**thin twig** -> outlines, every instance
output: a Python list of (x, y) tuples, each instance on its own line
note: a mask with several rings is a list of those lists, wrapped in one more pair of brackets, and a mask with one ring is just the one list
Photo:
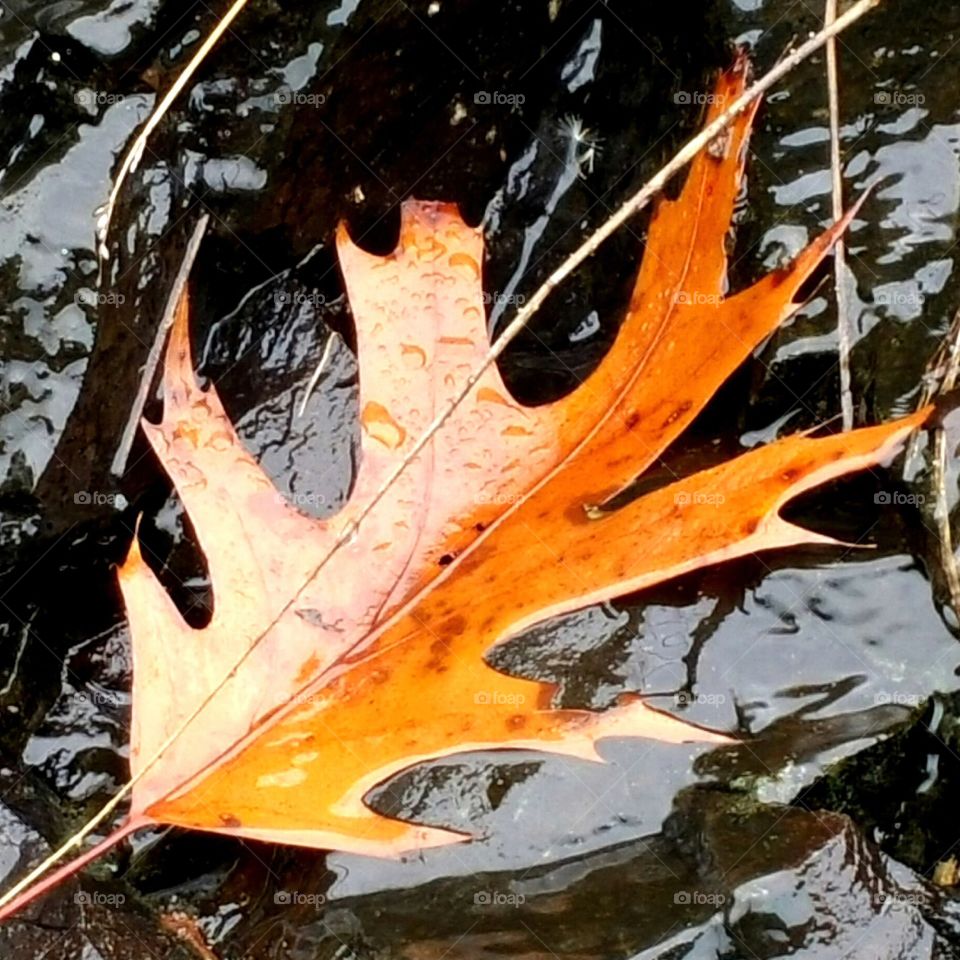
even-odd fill
[[(948, 468), (947, 432), (943, 423), (939, 418), (934, 421), (931, 439), (931, 474), (930, 485), (935, 497), (933, 516), (937, 529), (937, 549), (941, 569), (955, 616), (960, 623), (960, 579), (951, 524), (949, 498), (947, 490)], [(926, 381), (920, 403), (925, 404), (935, 397), (948, 393), (955, 388), (960, 372), (960, 310), (958, 310), (944, 339), (928, 366)]]
[[(469, 394), (485, 371), (493, 365), (509, 343), (520, 333), (556, 287), (597, 250), (603, 241), (640, 210), (681, 170), (757, 98), (824, 45), (829, 38), (844, 30), (880, 4), (883, 0), (859, 0), (849, 11), (792, 51), (693, 138), (550, 276), (504, 330), (477, 368), (440, 414), (436, 416), (395, 470), (387, 477), (361, 512), (335, 542), (328, 553), (309, 573), (288, 601), (258, 635), (223, 679), (151, 756), (143, 761), (138, 772), (81, 832), (84, 837), (115, 808), (156, 764), (236, 672), (260, 642), (292, 608), (306, 588), (344, 545), (350, 542), (357, 528), (389, 491), (403, 472), (420, 454)], [(0, 919), (12, 899), (78, 844), (74, 836), (11, 891), (0, 897)]]
[(951, 606), (958, 621), (960, 621), (960, 571), (958, 567), (952, 533), (949, 503), (947, 491), (947, 464), (948, 458), (946, 430), (943, 425), (938, 423), (934, 429), (932, 458), (933, 462), (931, 482), (936, 498), (934, 510), (934, 518), (936, 523), (941, 567), (949, 594)]
[(165, 310), (146, 361), (136, 396), (122, 436), (111, 466), (111, 474), (122, 476), (133, 443), (150, 387), (153, 382), (162, 351), (186, 286), (195, 259), (209, 222), (209, 214), (203, 214), (194, 229), (167, 300)]
[(319, 381), (332, 355), (336, 333), (330, 332), (327, 339), (321, 358), (307, 386), (298, 411), (297, 416), (302, 418), (305, 414), (307, 405), (312, 393)]
[(109, 259), (109, 250), (106, 243), (110, 225), (119, 194), (127, 176), (135, 170), (141, 160), (150, 136), (203, 61), (246, 4), (248, 0), (234, 0), (233, 4), (194, 55), (150, 116), (123, 159), (107, 201), (97, 222), (98, 253), (101, 261)]
[[(840, 377), (840, 394), (843, 431), (850, 431), (853, 427), (853, 404), (850, 357), (852, 345), (850, 304), (848, 294), (848, 275), (845, 252), (845, 241), (841, 235), (834, 247), (834, 263), (835, 291), (837, 306), (838, 346)], [(838, 68), (837, 45), (835, 37), (831, 37), (826, 43), (826, 58), (829, 106), (830, 150), (832, 181), (832, 213), (835, 224), (842, 218), (844, 211), (841, 156), (840, 149), (840, 114), (838, 84)], [(830, 27), (837, 19), (837, 0), (826, 0), (825, 26)]]
[(62, 882), (82, 869), (142, 827), (151, 825), (149, 821), (134, 819), (127, 820), (101, 840), (59, 869), (46, 873), (64, 856), (79, 845), (107, 819), (111, 816), (124, 797), (120, 793), (113, 798), (86, 824), (9, 891), (0, 902), (0, 922), (36, 898), (55, 888)]

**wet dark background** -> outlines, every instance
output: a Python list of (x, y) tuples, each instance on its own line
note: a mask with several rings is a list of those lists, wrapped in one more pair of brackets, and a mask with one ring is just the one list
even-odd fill
[[(759, 70), (821, 23), (820, 5), (771, 0), (645, 2), (348, 0), (310, 4), (253, 0), (155, 135), (116, 212), (106, 276), (98, 286), (94, 225), (122, 147), (222, 12), (221, 7), (166, 0), (3, 0), (0, 30), (0, 876), (5, 882), (102, 804), (126, 777), (128, 639), (112, 576), (139, 512), (148, 553), (190, 619), (202, 625), (211, 597), (187, 518), (140, 439), (119, 477), (110, 468), (185, 240), (204, 209), (212, 223), (194, 272), (197, 352), (247, 441), (286, 492), (319, 512), (334, 510), (349, 492), (355, 382), (350, 321), (332, 251), (332, 228), (344, 216), (364, 247), (391, 250), (404, 196), (454, 200), (487, 234), (491, 323), (496, 325), (696, 129), (712, 70), (729, 62), (734, 41), (751, 46)], [(804, 520), (869, 549), (798, 551), (739, 562), (535, 629), (496, 655), (513, 672), (559, 680), (564, 703), (601, 707), (629, 689), (700, 723), (749, 735), (742, 746), (715, 751), (620, 740), (603, 744), (604, 767), (530, 754), (468, 755), (406, 773), (371, 798), (384, 811), (484, 834), (476, 843), (387, 863), (162, 831), (143, 836), (0, 932), (4, 958), (210, 957), (229, 958), (548, 957), (725, 958), (955, 957), (960, 951), (953, 890), (931, 881), (958, 841), (957, 631), (930, 548), (930, 492), (922, 459), (904, 477), (901, 465), (818, 492), (797, 509)], [(858, 330), (853, 369), (858, 420), (870, 423), (914, 408), (927, 364), (960, 301), (953, 269), (958, 208), (960, 9), (890, 0), (841, 42), (845, 179), (848, 198), (876, 184), (849, 236)], [(731, 266), (733, 288), (789, 258), (830, 218), (825, 70), (819, 57), (799, 68), (761, 110)], [(670, 457), (686, 470), (837, 414), (836, 315), (829, 283), (736, 374)], [(590, 372), (614, 335), (644, 240), (640, 217), (557, 294), (503, 361), (512, 390), (529, 403), (563, 393)], [(301, 420), (293, 414), (332, 334), (332, 359)], [(877, 493), (926, 498), (926, 503), (877, 504)]]

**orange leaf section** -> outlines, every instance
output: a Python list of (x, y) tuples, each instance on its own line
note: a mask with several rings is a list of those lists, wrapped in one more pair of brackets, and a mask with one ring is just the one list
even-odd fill
[[(305, 518), (286, 503), (239, 441), (214, 391), (201, 392), (191, 371), (186, 300), (180, 307), (166, 362), (164, 420), (146, 432), (192, 517), (211, 572), (215, 604), (212, 622), (199, 632), (186, 625), (134, 545), (120, 576), (135, 647), (132, 772), (142, 775), (134, 790), (132, 817), (269, 840), (383, 856), (463, 839), (463, 835), (380, 816), (362, 800), (369, 789), (415, 763), (477, 748), (535, 749), (598, 761), (596, 742), (609, 736), (721, 742), (724, 738), (653, 710), (632, 694), (606, 712), (552, 709), (550, 685), (501, 674), (483, 660), (493, 646), (537, 621), (745, 553), (825, 539), (781, 520), (779, 510), (790, 498), (832, 478), (887, 460), (922, 416), (826, 439), (791, 437), (641, 497), (616, 511), (603, 509), (607, 500), (645, 470), (702, 409), (719, 385), (794, 308), (794, 297), (847, 223), (821, 236), (789, 267), (727, 297), (725, 241), (740, 183), (752, 114), (746, 114), (695, 160), (679, 199), (659, 204), (651, 221), (645, 257), (621, 334), (598, 370), (566, 399), (532, 410), (513, 401), (494, 368), (483, 375), (445, 427), (408, 466), (387, 497), (370, 509), (374, 493), (480, 363), (487, 349), (481, 280), (482, 238), (447, 204), (406, 202), (398, 248), (382, 259), (360, 251), (341, 228), (337, 247), (357, 327), (362, 460), (348, 506), (328, 521)], [(743, 59), (719, 80), (717, 104), (728, 102), (746, 87)], [(324, 564), (334, 544), (354, 529), (354, 535)]]

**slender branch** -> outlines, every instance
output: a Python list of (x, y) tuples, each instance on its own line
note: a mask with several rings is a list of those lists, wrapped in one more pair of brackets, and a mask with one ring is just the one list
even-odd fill
[(14, 915), (30, 903), (56, 887), (59, 883), (78, 872), (145, 824), (137, 820), (126, 821), (100, 841), (60, 868), (43, 877), (60, 859), (81, 843), (113, 812), (119, 802), (119, 795), (110, 801), (87, 824), (6, 893), (0, 902), (0, 922)]
[[(931, 439), (931, 471), (930, 486), (935, 497), (933, 516), (936, 527), (937, 551), (950, 605), (960, 623), (960, 572), (957, 561), (950, 512), (949, 496), (947, 488), (949, 454), (947, 444), (947, 432), (944, 423), (938, 418), (934, 423)], [(926, 403), (955, 389), (960, 372), (960, 310), (958, 310), (944, 339), (928, 365), (925, 387), (921, 396), (921, 402)]]
[(109, 260), (109, 251), (106, 241), (118, 197), (128, 175), (134, 171), (142, 158), (148, 139), (206, 57), (246, 4), (248, 0), (234, 0), (232, 5), (188, 63), (152, 113), (124, 157), (107, 201), (97, 222), (98, 253), (101, 260)]
[[(61, 857), (74, 848), (130, 794), (133, 788), (158, 762), (169, 748), (209, 704), (261, 641), (296, 603), (303, 591), (329, 562), (352, 538), (357, 527), (379, 503), (404, 471), (443, 427), (480, 379), (545, 302), (552, 291), (586, 260), (623, 224), (647, 205), (662, 188), (756, 99), (824, 45), (832, 37), (844, 30), (880, 4), (883, 0), (859, 0), (847, 12), (787, 55), (693, 138), (607, 221), (550, 276), (504, 330), (463, 386), (430, 424), (395, 470), (388, 476), (356, 519), (335, 542), (328, 553), (309, 573), (288, 601), (258, 635), (224, 678), (151, 756), (145, 759), (137, 773), (80, 833), (68, 841), (10, 893), (0, 897), (0, 918), (6, 915), (3, 907)], [(32, 896), (25, 895), (18, 902), (27, 902)]]
[(932, 472), (931, 483), (936, 499), (934, 513), (937, 529), (940, 564), (955, 617), (960, 621), (960, 578), (953, 539), (947, 484), (947, 466), (948, 460), (947, 437), (945, 427), (938, 423), (934, 430), (932, 445)]
[(335, 333), (331, 332), (328, 335), (321, 358), (305, 390), (297, 415), (299, 417), (304, 417), (308, 402), (320, 378), (331, 358), (334, 346)]
[(209, 222), (209, 214), (203, 214), (195, 227), (167, 300), (164, 312), (144, 367), (136, 396), (111, 466), (111, 472), (118, 477), (123, 474), (136, 432), (139, 428), (141, 415), (170, 329), (173, 323), (194, 262)]
[[(851, 379), (852, 319), (848, 294), (848, 276), (845, 242), (841, 235), (834, 246), (834, 262), (835, 292), (837, 305), (838, 343), (842, 424), (844, 432), (852, 429), (854, 417)], [(843, 217), (844, 209), (839, 127), (840, 121), (837, 44), (835, 37), (829, 37), (826, 46), (826, 55), (829, 109), (831, 173), (832, 177), (832, 213), (835, 224)], [(837, 0), (826, 0), (825, 26), (829, 27), (837, 21)]]

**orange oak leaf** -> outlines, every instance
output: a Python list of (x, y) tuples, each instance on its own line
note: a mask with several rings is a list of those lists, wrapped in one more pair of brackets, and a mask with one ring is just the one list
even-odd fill
[[(887, 461), (924, 416), (825, 438), (794, 435), (610, 509), (604, 506), (648, 468), (697, 415), (726, 378), (796, 309), (795, 297), (850, 219), (817, 238), (794, 262), (739, 293), (727, 295), (725, 242), (740, 185), (753, 111), (748, 111), (694, 161), (678, 199), (660, 201), (650, 222), (645, 254), (623, 327), (600, 367), (566, 399), (529, 409), (514, 401), (493, 367), (483, 374), (452, 417), (371, 509), (374, 494), (481, 362), (488, 348), (481, 280), (482, 236), (445, 203), (405, 202), (398, 247), (386, 258), (364, 253), (340, 227), (336, 245), (357, 329), (361, 459), (351, 496), (342, 511), (326, 520), (307, 518), (287, 503), (239, 440), (214, 389), (201, 390), (192, 371), (186, 298), (180, 306), (165, 361), (163, 422), (143, 428), (192, 519), (210, 571), (214, 600), (212, 620), (201, 630), (188, 626), (134, 543), (119, 575), (135, 650), (131, 766), (135, 781), (127, 830), (151, 823), (166, 823), (265, 840), (383, 856), (466, 839), (462, 834), (385, 817), (364, 804), (367, 791), (413, 764), (465, 751), (494, 748), (536, 749), (597, 761), (596, 742), (608, 736), (722, 742), (725, 738), (656, 711), (631, 694), (606, 711), (553, 709), (551, 685), (500, 673), (483, 659), (493, 647), (538, 621), (654, 584), (709, 564), (777, 547), (834, 541), (785, 521), (779, 511), (790, 499), (833, 478)], [(720, 77), (715, 104), (730, 102), (745, 89), (745, 60)]]
[[(792, 310), (797, 292), (845, 224), (825, 234), (786, 268), (733, 296), (725, 296), (725, 239), (740, 183), (751, 115), (745, 115), (694, 162), (681, 197), (658, 206), (628, 315), (615, 344), (597, 371), (566, 399), (531, 410), (514, 402), (494, 368), (483, 375), (469, 397), (332, 562), (310, 577), (419, 436), (488, 350), (481, 284), (482, 237), (444, 203), (405, 203), (398, 248), (387, 258), (364, 253), (340, 229), (337, 249), (357, 327), (362, 460), (348, 507), (329, 520), (308, 519), (286, 504), (238, 440), (213, 390), (202, 393), (194, 380), (184, 306), (167, 354), (164, 423), (144, 428), (195, 523), (214, 587), (214, 615), (202, 632), (188, 627), (134, 546), (120, 576), (135, 650), (133, 773), (215, 689), (216, 699), (135, 786), (133, 808), (151, 820), (269, 840), (383, 855), (463, 838), (459, 835), (383, 817), (362, 802), (367, 790), (414, 763), (481, 747), (533, 748), (599, 760), (593, 744), (605, 736), (646, 736), (664, 740), (709, 739), (711, 735), (653, 710), (636, 696), (605, 712), (550, 709), (550, 686), (498, 673), (483, 660), (493, 646), (537, 621), (655, 583), (697, 567), (763, 549), (825, 539), (781, 520), (779, 507), (816, 484), (887, 457), (912, 425), (911, 421), (821, 440), (799, 437), (769, 446), (606, 513), (601, 505), (640, 474), (693, 419), (722, 382)], [(716, 103), (728, 102), (742, 92), (743, 62), (721, 79)], [(217, 685), (258, 638), (252, 652), (222, 687)], [(310, 581), (291, 606), (290, 588)]]

